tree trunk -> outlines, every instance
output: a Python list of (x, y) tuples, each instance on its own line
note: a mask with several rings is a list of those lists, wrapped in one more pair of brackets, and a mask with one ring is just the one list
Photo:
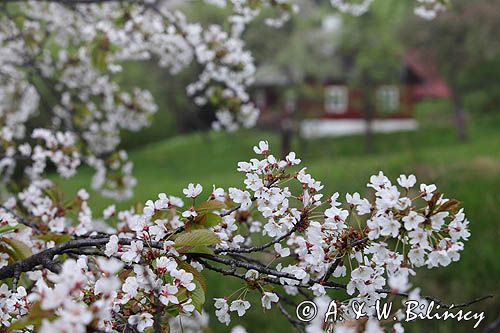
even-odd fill
[(373, 124), (374, 112), (374, 108), (370, 94), (371, 86), (366, 86), (363, 90), (363, 105), (365, 117), (366, 126), (365, 131), (365, 152), (368, 154), (372, 154), (374, 150), (374, 144), (373, 146), (374, 140)]
[(286, 118), (281, 121), (281, 154), (282, 158), (284, 158), (289, 154), (291, 150), (292, 140), (292, 136), (293, 126), (292, 121), (290, 118)]
[(467, 139), (466, 116), (462, 106), (460, 95), (456, 88), (452, 88), (452, 104), (454, 116), (454, 120), (456, 128), (459, 141), (465, 142)]
[(292, 148), (292, 142), (294, 126), (294, 116), (296, 112), (296, 102), (295, 95), (287, 95), (285, 105), (283, 109), (283, 114), (280, 125), (281, 129), (281, 152), (283, 159), (291, 152)]

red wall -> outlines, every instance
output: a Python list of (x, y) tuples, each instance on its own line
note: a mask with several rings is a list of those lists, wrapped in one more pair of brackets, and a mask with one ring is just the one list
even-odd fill
[[(347, 111), (341, 114), (329, 113), (324, 106), (324, 95), (322, 98), (310, 99), (302, 99), (298, 102), (299, 108), (303, 111), (305, 116), (321, 117), (327, 119), (341, 119), (364, 118), (366, 116), (363, 110), (362, 96), (361, 91), (353, 89), (349, 89), (349, 101)], [(375, 118), (412, 118), (413, 105), (412, 90), (410, 86), (399, 86), (400, 92), (400, 110), (392, 113), (385, 113), (375, 112)], [(318, 88), (324, 90), (323, 86)]]

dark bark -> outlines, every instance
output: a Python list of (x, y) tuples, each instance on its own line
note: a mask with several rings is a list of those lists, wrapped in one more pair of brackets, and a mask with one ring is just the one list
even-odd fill
[(363, 97), (362, 99), (366, 125), (365, 132), (365, 152), (368, 154), (372, 154), (374, 151), (374, 133), (373, 129), (374, 111), (375, 113), (374, 107), (371, 96), (371, 91), (372, 87), (370, 85), (366, 85), (363, 89)]
[(496, 332), (499, 327), (500, 329), (500, 314), (498, 317), (485, 328), (484, 333), (491, 333)]
[[(208, 269), (216, 271), (225, 275), (231, 275), (243, 279), (247, 279), (243, 274), (236, 272), (238, 268), (250, 270), (253, 269), (269, 276), (261, 277), (264, 281), (275, 284), (280, 284), (279, 278), (285, 278), (300, 281), (292, 274), (284, 272), (278, 271), (252, 258), (248, 258), (241, 256), (236, 259), (230, 258), (226, 258), (223, 254), (189, 253), (187, 256), (198, 261)], [(109, 241), (109, 237), (102, 237), (100, 238), (89, 238), (72, 240), (41, 252), (7, 266), (0, 269), (0, 280), (17, 276), (21, 273), (30, 271), (39, 265), (52, 270), (52, 265), (59, 265), (52, 259), (56, 255), (72, 249), (77, 249), (89, 247), (96, 247), (104, 245)], [(320, 279), (311, 279), (306, 283), (300, 283), (296, 286), (300, 288), (308, 288), (317, 283), (333, 289), (345, 289), (346, 285)], [(446, 304), (431, 296), (424, 296), (424, 298), (437, 304), (446, 309), (453, 307), (454, 308), (466, 307), (470, 305), (492, 297), (491, 294), (465, 303), (452, 305)], [(408, 297), (408, 293), (401, 293), (386, 289), (380, 289), (375, 292), (386, 294), (391, 294), (404, 297)], [(221, 267), (218, 268), (207, 263), (207, 261), (212, 261), (231, 268), (229, 270)], [(133, 239), (121, 238), (118, 242), (123, 245), (130, 245)], [(162, 242), (150, 242), (149, 246), (159, 249), (163, 248)], [(352, 245), (366, 241), (366, 239), (356, 240)], [(54, 271), (59, 271), (58, 266)]]
[(463, 142), (467, 140), (467, 131), (466, 116), (462, 104), (460, 91), (456, 88), (452, 88), (452, 101), (453, 113), (454, 121), (457, 132), (457, 134), (459, 141)]
[(282, 158), (284, 158), (291, 152), (292, 148), (292, 143), (294, 127), (294, 116), (296, 112), (296, 101), (295, 96), (288, 96), (285, 105), (283, 109), (283, 117), (280, 124), (281, 138), (281, 150)]
[(283, 119), (281, 123), (281, 152), (282, 158), (285, 158), (291, 151), (293, 125), (291, 119), (287, 117), (287, 118)]

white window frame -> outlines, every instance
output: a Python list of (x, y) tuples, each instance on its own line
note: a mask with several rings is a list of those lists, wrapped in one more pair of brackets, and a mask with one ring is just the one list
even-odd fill
[(267, 101), (266, 94), (265, 90), (261, 89), (258, 89), (255, 95), (255, 100), (256, 106), (260, 109), (262, 109), (266, 107), (267, 105)]
[(377, 100), (378, 106), (380, 111), (385, 112), (392, 113), (398, 111), (400, 107), (400, 91), (398, 85), (386, 85), (380, 86), (377, 90)]
[(333, 114), (342, 114), (346, 112), (348, 108), (349, 99), (348, 92), (348, 87), (341, 85), (329, 85), (324, 88), (324, 105), (326, 112)]

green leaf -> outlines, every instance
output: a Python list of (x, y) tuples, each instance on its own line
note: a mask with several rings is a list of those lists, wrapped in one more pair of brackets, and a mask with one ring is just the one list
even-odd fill
[(196, 310), (201, 313), (203, 306), (205, 302), (205, 294), (204, 290), (198, 281), (195, 278), (194, 283), (196, 284), (196, 288), (190, 293), (191, 298)]
[(17, 229), (21, 229), (23, 226), (22, 224), (18, 224), (14, 226), (7, 225), (3, 225), (5, 226), (0, 227), (0, 234), (9, 232)]
[(195, 209), (199, 213), (212, 211), (215, 210), (226, 208), (226, 204), (223, 202), (215, 200), (211, 200), (209, 201), (205, 201), (199, 204)]
[(208, 247), (206, 246), (184, 246), (186, 247), (179, 248), (178, 251), (180, 253), (198, 253), (214, 255), (214, 251)]
[(55, 202), (59, 202), (59, 197), (57, 191), (53, 188), (48, 188), (44, 189), (44, 194), (46, 194), (51, 200)]
[(455, 199), (449, 199), (449, 200), (440, 206), (436, 211), (436, 213), (446, 211), (450, 211), (458, 208), (461, 203), (461, 202)]
[(66, 242), (70, 240), (71, 240), (71, 236), (67, 234), (60, 234), (48, 232), (49, 233), (44, 233), (46, 234), (36, 236), (36, 238), (41, 240), (48, 241), (53, 241), (58, 244)]
[(0, 253), (3, 253), (7, 254), (10, 259), (10, 262), (13, 262), (17, 260), (17, 256), (14, 252), (11, 247), (10, 247), (5, 244), (0, 243)]
[(175, 240), (175, 247), (179, 248), (186, 246), (207, 246), (211, 245), (218, 244), (220, 241), (219, 237), (212, 231), (205, 229), (197, 229), (199, 230), (194, 230), (187, 232), (181, 233)]
[(194, 224), (202, 226), (206, 228), (210, 228), (215, 226), (219, 224), (222, 220), (222, 219), (223, 218), (216, 214), (212, 213), (205, 213), (207, 214), (200, 215), (195, 218), (194, 223)]
[(53, 316), (53, 312), (41, 309), (40, 303), (41, 302), (37, 301), (31, 305), (28, 314), (22, 317), (18, 320), (12, 323), (12, 326), (8, 327), (7, 332), (12, 332), (17, 330), (21, 330), (27, 327), (32, 325), (36, 327), (40, 326), (43, 318), (49, 318)]
[(105, 36), (99, 33), (94, 39), (91, 44), (91, 48), (90, 52), (92, 65), (97, 69), (101, 71), (106, 70), (108, 61), (108, 56), (111, 46), (109, 39)]
[(7, 244), (12, 249), (17, 260), (21, 260), (31, 256), (32, 254), (31, 250), (26, 244), (21, 241), (14, 239), (3, 237), (1, 237), (0, 240), (1, 241)]
[(187, 263), (183, 261), (179, 260), (177, 260), (178, 266), (188, 272), (192, 273), (196, 284), (197, 281), (206, 293), (208, 290), (208, 285), (204, 276), (197, 270), (194, 267)]
[(19, 29), (23, 30), (25, 21), (26, 18), (23, 16), (20, 15), (15, 17), (15, 22)]

